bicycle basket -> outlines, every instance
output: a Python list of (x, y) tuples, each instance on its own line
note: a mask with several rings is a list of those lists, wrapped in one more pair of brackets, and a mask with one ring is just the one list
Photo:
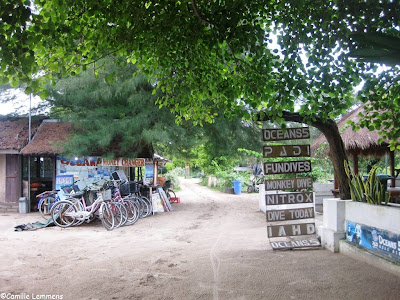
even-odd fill
[(138, 187), (137, 182), (133, 181), (129, 181), (129, 189), (130, 193), (137, 193), (138, 191)]
[(123, 170), (118, 170), (114, 172), (111, 175), (112, 179), (118, 181), (125, 182), (129, 181), (128, 180)]
[(119, 188), (121, 196), (128, 196), (130, 193), (130, 186), (128, 182), (126, 183), (121, 184)]
[(165, 190), (170, 188), (171, 186), (171, 182), (172, 181), (169, 180), (165, 181), (165, 182), (163, 186), (164, 191)]
[(103, 200), (112, 200), (111, 191), (111, 189), (106, 189), (108, 190), (104, 190), (102, 193)]

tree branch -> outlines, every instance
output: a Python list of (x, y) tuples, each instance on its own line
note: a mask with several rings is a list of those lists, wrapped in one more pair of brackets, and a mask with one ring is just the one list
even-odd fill
[(200, 13), (197, 7), (196, 1), (195, 0), (191, 0), (192, 7), (195, 14), (197, 16), (200, 21), (208, 24), (214, 27), (215, 25), (213, 24), (208, 20), (203, 17)]
[[(287, 121), (291, 122), (302, 123), (308, 123), (312, 126), (320, 130), (325, 136), (330, 147), (330, 158), (332, 162), (334, 169), (335, 175), (338, 181), (339, 191), (341, 199), (350, 199), (350, 191), (349, 182), (346, 174), (344, 170), (344, 161), (347, 161), (347, 156), (344, 144), (340, 134), (339, 130), (335, 121), (331, 119), (324, 120), (318, 117), (314, 116), (313, 120), (307, 122), (306, 118), (295, 112), (283, 111), (282, 118)], [(266, 115), (257, 114), (259, 121), (267, 121), (271, 119)]]

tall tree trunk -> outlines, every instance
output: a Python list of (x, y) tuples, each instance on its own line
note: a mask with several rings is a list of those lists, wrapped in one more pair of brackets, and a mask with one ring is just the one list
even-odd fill
[[(326, 121), (322, 121), (320, 118), (316, 118), (311, 122), (311, 126), (315, 127), (321, 131), (325, 136), (329, 144), (330, 150), (330, 158), (332, 162), (334, 168), (334, 172), (338, 183), (339, 193), (341, 199), (350, 199), (350, 190), (349, 183), (344, 167), (344, 162), (348, 160), (345, 150), (344, 144), (340, 134), (339, 130), (335, 121), (331, 119), (327, 119)], [(308, 123), (298, 113), (294, 113), (286, 111), (284, 111), (282, 117), (287, 121), (291, 122), (304, 123)], [(259, 121), (267, 121), (269, 117), (265, 116), (259, 116)]]

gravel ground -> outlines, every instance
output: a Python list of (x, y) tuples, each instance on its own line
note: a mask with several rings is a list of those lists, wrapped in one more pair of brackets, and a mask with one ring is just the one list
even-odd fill
[(265, 214), (258, 211), (258, 194), (233, 195), (216, 192), (201, 186), (194, 180), (181, 180), (182, 189), (178, 194), (182, 203), (173, 204), (174, 211), (162, 213), (140, 220), (134, 225), (107, 231), (97, 222), (67, 229), (52, 227), (32, 231), (14, 232), (13, 227), (17, 225), (40, 220), (39, 213), (21, 214), (4, 212), (0, 214), (0, 299), (336, 299), (400, 299), (400, 278), (376, 268), (343, 255), (321, 250), (272, 251), (267, 236)]

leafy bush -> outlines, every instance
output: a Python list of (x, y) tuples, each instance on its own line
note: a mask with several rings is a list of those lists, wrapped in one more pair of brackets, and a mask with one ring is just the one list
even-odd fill
[(381, 205), (387, 205), (389, 199), (388, 192), (384, 188), (377, 175), (377, 166), (374, 166), (370, 172), (367, 179), (365, 181), (362, 175), (358, 174), (356, 175), (347, 162), (345, 162), (345, 167), (346, 173), (350, 181), (350, 187), (351, 197), (353, 201), (364, 202), (372, 204)]
[[(243, 182), (250, 182), (250, 174), (247, 172), (243, 172), (237, 173), (233, 171), (221, 171), (223, 170), (216, 172), (216, 174), (213, 174), (217, 177), (217, 182), (216, 186), (212, 186), (212, 188), (214, 188), (220, 191), (224, 191), (228, 188), (233, 188), (233, 181), (236, 180), (240, 180)], [(209, 175), (206, 175), (202, 177), (201, 185), (207, 186), (208, 185), (208, 181)]]
[(166, 173), (165, 176), (166, 180), (170, 180), (172, 185), (173, 185), (174, 190), (179, 190), (180, 186), (179, 185), (179, 177), (183, 177), (185, 174), (185, 169), (183, 168), (178, 167)]

